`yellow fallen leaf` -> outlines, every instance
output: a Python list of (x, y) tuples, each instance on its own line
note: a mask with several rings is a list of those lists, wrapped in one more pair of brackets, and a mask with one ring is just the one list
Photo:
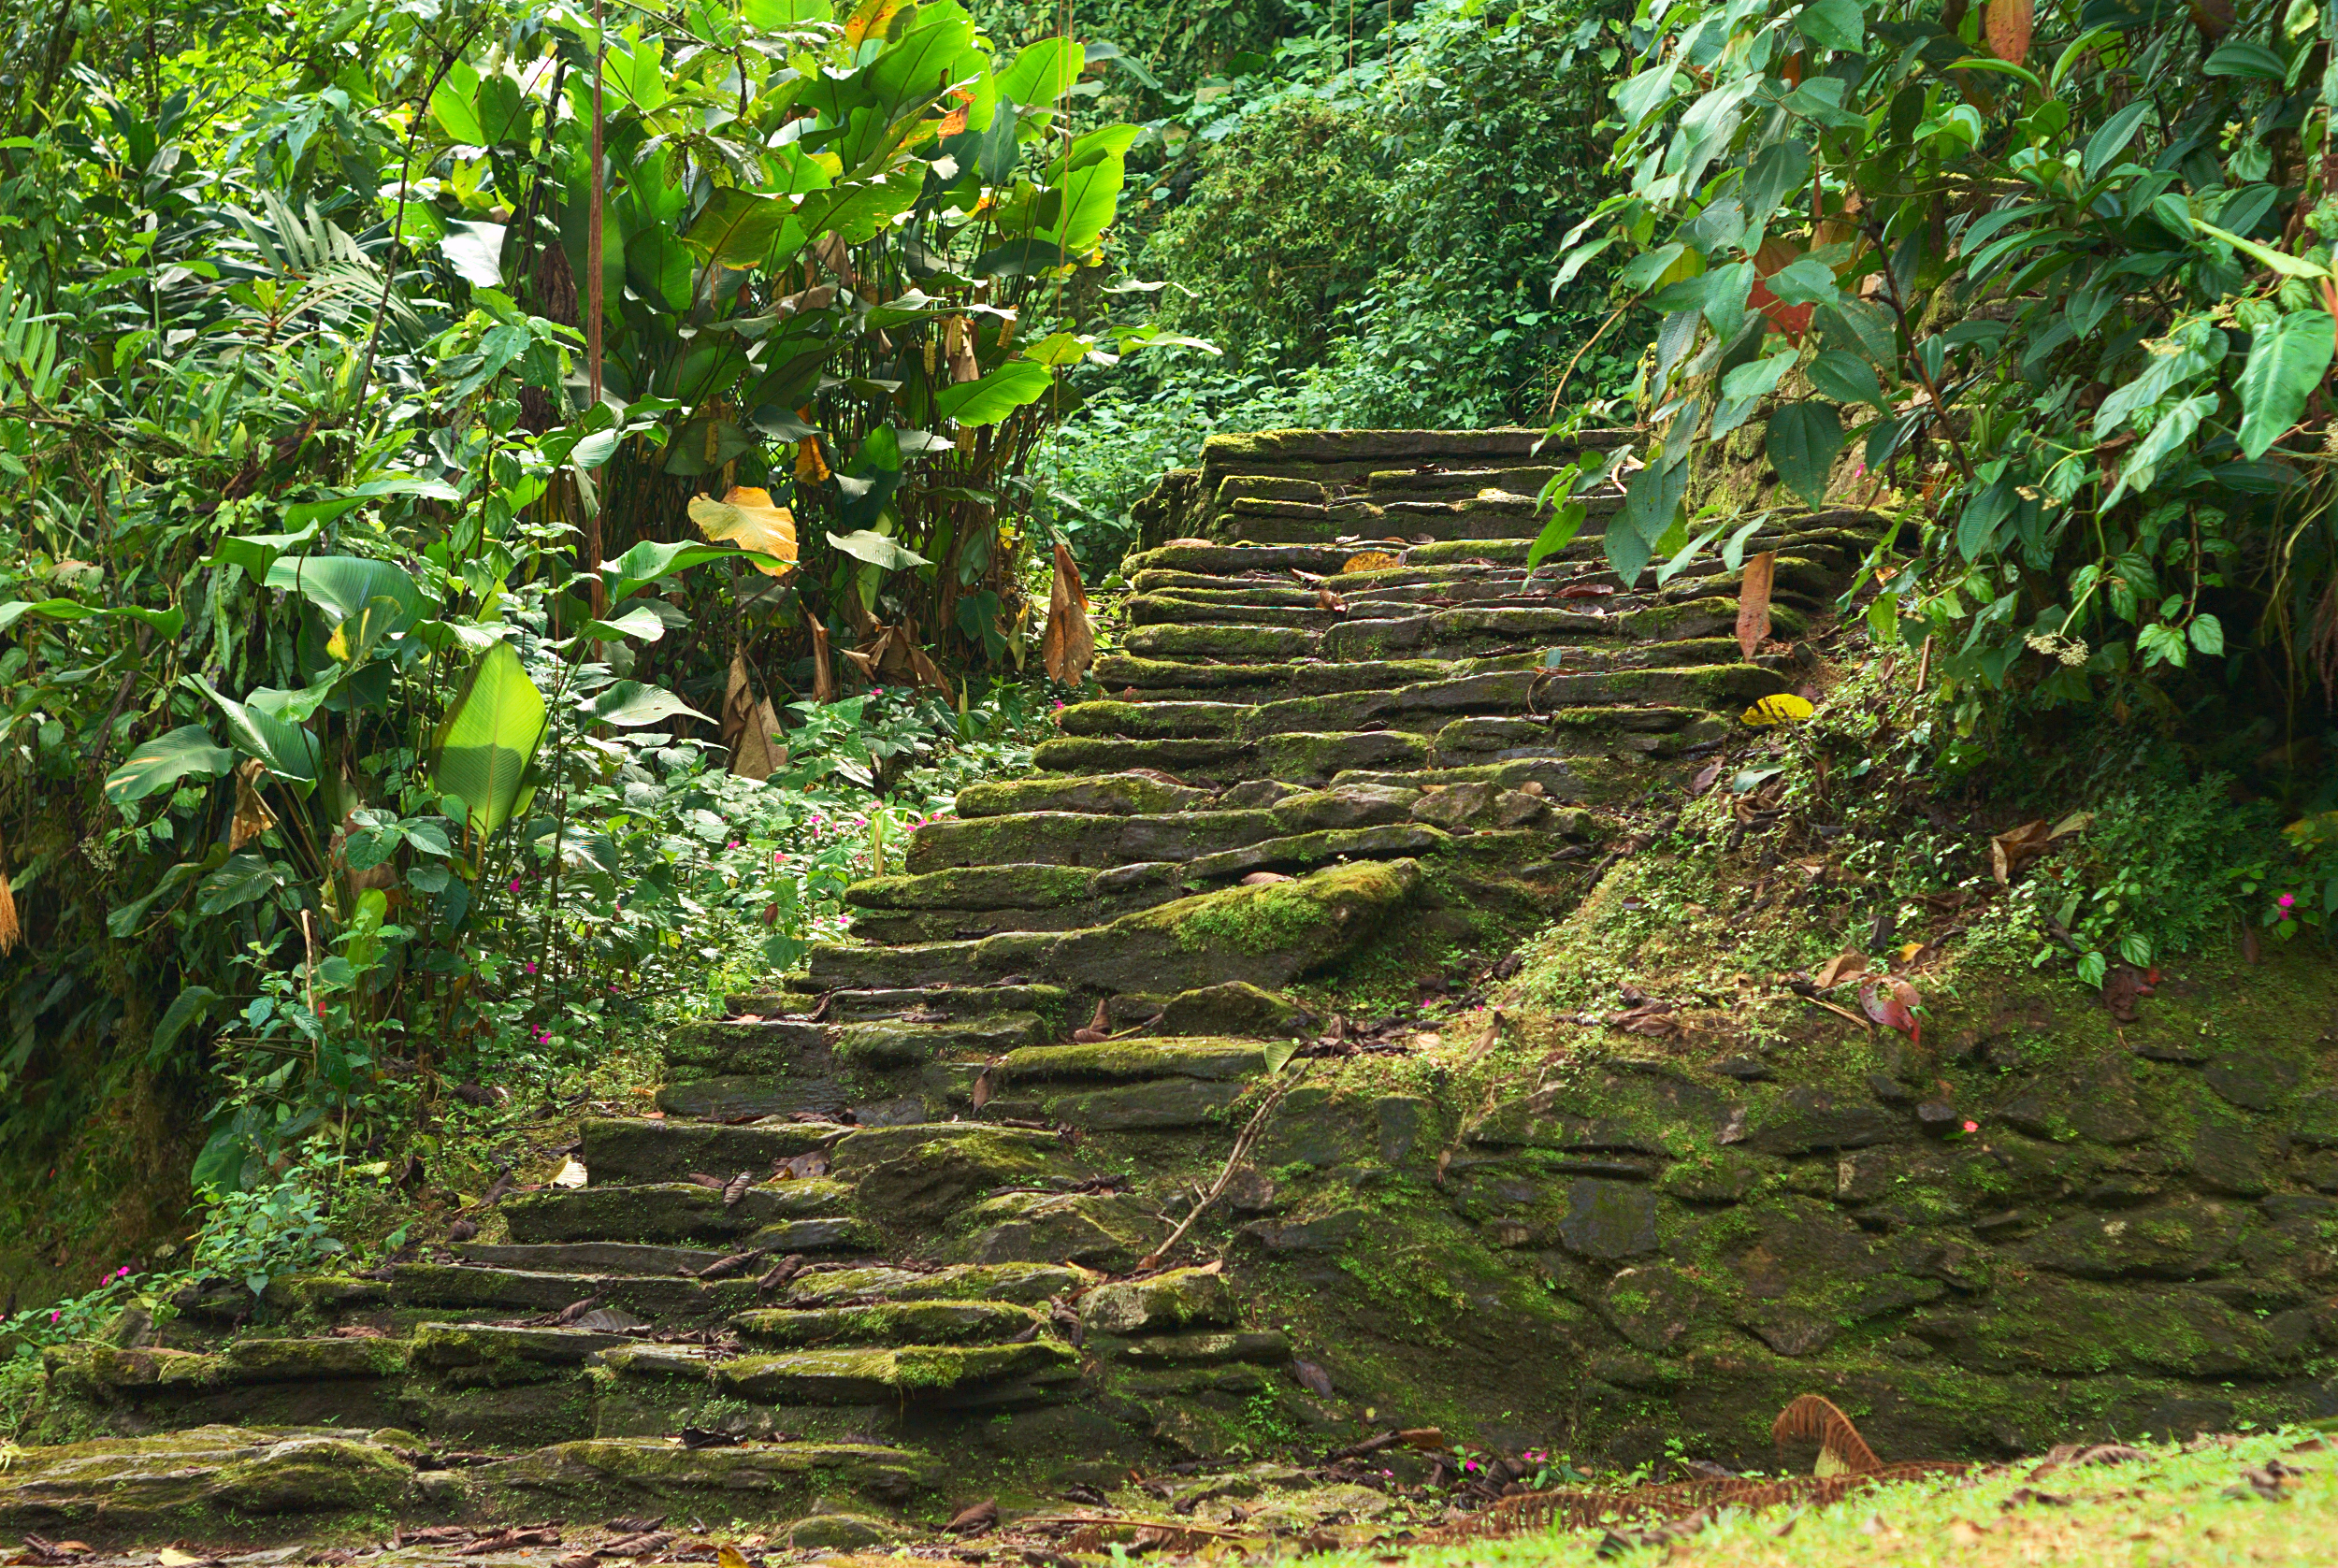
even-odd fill
[(757, 563), (758, 569), (775, 578), (788, 574), (798, 557), (795, 525), (789, 509), (773, 504), (764, 488), (733, 486), (720, 501), (709, 496), (693, 496), (688, 505), (689, 517), (711, 541), (730, 540), (744, 549), (773, 556), (779, 564)]
[(748, 1559), (735, 1546), (725, 1543), (718, 1547), (717, 1559), (718, 1568), (749, 1568)]
[(157, 1562), (160, 1568), (189, 1568), (193, 1565), (202, 1562), (205, 1559), (170, 1546), (165, 1546), (158, 1552)]
[(1382, 551), (1365, 551), (1349, 558), (1342, 564), (1342, 573), (1351, 573), (1394, 569), (1403, 564), (1393, 554)]
[(1814, 712), (1813, 703), (1795, 694), (1782, 693), (1765, 698), (1749, 707), (1741, 716), (1745, 725), (1760, 726), (1804, 722)]

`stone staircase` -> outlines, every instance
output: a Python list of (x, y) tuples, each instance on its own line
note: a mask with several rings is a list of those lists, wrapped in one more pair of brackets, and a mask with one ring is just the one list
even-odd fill
[[(1658, 587), (1617, 583), (1597, 539), (1615, 500), (1595, 500), (1582, 537), (1530, 573), (1537, 488), (1566, 456), (1521, 431), (1221, 437), (1146, 504), (1122, 645), (1096, 668), (1105, 697), (1067, 707), (1032, 777), (974, 786), (910, 842), (902, 870), (850, 889), (856, 941), (816, 948), (801, 973), (670, 1038), (657, 1116), (585, 1121), (579, 1154), (588, 1183), (509, 1196), (491, 1232), (368, 1275), (279, 1281), (261, 1329), (176, 1323), (165, 1341), (52, 1351), (51, 1390), (94, 1429), (134, 1433), (232, 1426), (369, 1431), (415, 1469), (402, 1496), (426, 1513), (696, 1508), (776, 1520), (855, 1518), (864, 1539), (984, 1492), (1111, 1484), (1132, 1466), (1214, 1460), (1354, 1428), (1360, 1408), (1293, 1374), (1293, 1346), (1276, 1325), (1252, 1321), (1215, 1265), (1132, 1277), (1219, 1168), (1277, 1042), (1319, 1033), (1321, 977), (1501, 943), (1552, 914), (1581, 866), (1622, 832), (1614, 812), (1716, 751), (1743, 706), (1794, 683), (1783, 660), (1739, 657), (1734, 580), (1704, 570)], [(1839, 596), (1869, 539), (1861, 516), (1827, 513), (1762, 531), (1748, 548), (1778, 552), (1773, 623), (1792, 638)], [(64, 1482), (38, 1518), (79, 1518), (99, 1504)]]

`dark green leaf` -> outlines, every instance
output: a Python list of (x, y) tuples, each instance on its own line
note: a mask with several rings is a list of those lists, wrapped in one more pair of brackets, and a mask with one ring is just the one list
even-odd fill
[(1775, 410), (1770, 417), (1764, 444), (1770, 462), (1788, 489), (1814, 509), (1823, 505), (1831, 465), (1846, 439), (1839, 411), (1832, 404), (1806, 399)]

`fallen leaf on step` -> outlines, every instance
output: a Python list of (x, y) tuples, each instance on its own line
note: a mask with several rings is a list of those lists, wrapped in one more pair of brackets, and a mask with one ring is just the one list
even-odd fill
[(467, 1242), (477, 1237), (479, 1228), (475, 1223), (468, 1219), (458, 1219), (449, 1229), (447, 1240), (454, 1243)]
[(584, 1313), (570, 1326), (581, 1331), (595, 1332), (628, 1332), (648, 1327), (648, 1321), (620, 1308), (601, 1307)]
[(551, 1186), (563, 1188), (583, 1188), (588, 1181), (588, 1175), (585, 1166), (572, 1157), (566, 1158), (559, 1172), (553, 1177)]
[(1348, 608), (1344, 600), (1326, 586), (1319, 585), (1317, 589), (1317, 601), (1320, 608), (1336, 614), (1345, 614)]
[(1601, 583), (1577, 583), (1560, 586), (1551, 597), (1561, 599), (1576, 599), (1606, 597), (1613, 595), (1617, 590), (1613, 585)]
[(1489, 1020), (1465, 1059), (1465, 1064), (1473, 1063), (1489, 1054), (1498, 1043), (1504, 1020), (1502, 1013), (1496, 1009), (1490, 1015)]
[(806, 1265), (806, 1259), (801, 1254), (790, 1254), (784, 1258), (768, 1272), (757, 1280), (758, 1292), (766, 1292), (780, 1287), (801, 1273)]
[(741, 1201), (753, 1182), (752, 1172), (741, 1171), (722, 1188), (724, 1204), (727, 1210)]
[(1073, 1038), (1075, 1043), (1090, 1044), (1101, 1043), (1110, 1038), (1110, 1032), (1105, 1000), (1099, 1000), (1090, 1024), (1084, 1028), (1074, 1031)]
[(1716, 782), (1725, 764), (1722, 758), (1716, 757), (1695, 775), (1690, 787), (1691, 797), (1700, 797), (1710, 791)]
[(1775, 552), (1764, 552), (1746, 562), (1741, 580), (1735, 635), (1744, 657), (1751, 660), (1756, 649), (1769, 635), (1771, 627), (1770, 606), (1776, 561)]
[(674, 1538), (671, 1532), (654, 1530), (624, 1536), (606, 1543), (595, 1549), (595, 1556), (625, 1558), (638, 1558), (651, 1555), (670, 1543)]
[(1914, 1015), (1914, 1009), (1921, 1005), (1921, 996), (1911, 984), (1895, 976), (1887, 976), (1862, 984), (1860, 994), (1863, 1008), (1875, 1022), (1909, 1035), (1912, 1043), (1920, 1044), (1920, 1024)]
[(978, 1075), (973, 1086), (971, 1095), (972, 1106), (976, 1111), (982, 1110), (993, 1097), (993, 1075), (992, 1069), (995, 1063), (984, 1068)]
[(2137, 1002), (2142, 998), (2154, 994), (2160, 975), (2156, 968), (2146, 970), (2129, 963), (2121, 962), (2111, 967), (2102, 983), (2101, 995), (2103, 1004), (2116, 1021), (2126, 1023), (2137, 1021)]
[(746, 1439), (741, 1434), (686, 1425), (679, 1435), (679, 1440), (685, 1449), (690, 1451), (713, 1447), (741, 1446)]
[(157, 1554), (158, 1568), (192, 1568), (211, 1560), (170, 1546), (165, 1546)]
[(706, 1173), (694, 1172), (687, 1174), (687, 1180), (695, 1184), (719, 1192), (725, 1190), (728, 1185), (725, 1179)]
[(1246, 874), (1239, 880), (1240, 885), (1248, 886), (1267, 885), (1295, 880), (1288, 874), (1270, 870), (1257, 870)]
[(716, 1559), (718, 1568), (749, 1568), (748, 1559), (734, 1545), (723, 1544), (718, 1548)]
[(561, 1326), (573, 1325), (599, 1305), (600, 1298), (597, 1295), (573, 1302), (559, 1311), (555, 1319), (556, 1324)]
[(1328, 1400), (1335, 1397), (1335, 1387), (1330, 1376), (1320, 1365), (1306, 1359), (1295, 1359), (1292, 1366), (1293, 1375), (1302, 1386), (1319, 1398)]
[(1857, 976), (1866, 971), (1867, 961), (1865, 955), (1855, 950), (1845, 950), (1824, 965), (1813, 978), (1816, 986), (1823, 990), (1831, 988), (1847, 979)]

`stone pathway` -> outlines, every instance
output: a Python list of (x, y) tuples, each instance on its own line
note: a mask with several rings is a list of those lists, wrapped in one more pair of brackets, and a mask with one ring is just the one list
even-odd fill
[[(1287, 986), (1376, 954), (1468, 944), (1492, 919), (1544, 916), (1618, 830), (1609, 811), (1715, 751), (1739, 709), (1792, 683), (1739, 656), (1734, 580), (1707, 571), (1628, 591), (1605, 568), (1597, 531), (1616, 503), (1596, 501), (1583, 538), (1529, 573), (1535, 493), (1559, 456), (1523, 433), (1363, 433), (1223, 439), (1147, 502), (1124, 645), (1095, 671), (1108, 697), (1066, 708), (1031, 778), (976, 785), (909, 842), (903, 870), (852, 888), (855, 940), (815, 949), (804, 972), (671, 1038), (659, 1117), (586, 1121), (580, 1153), (590, 1185), (513, 1195), (500, 1205), (506, 1231), (360, 1277), (281, 1282), (272, 1327), (212, 1333), (183, 1318), (166, 1345), (52, 1351), (51, 1388), (113, 1431), (179, 1435), (87, 1449), (23, 1449), (0, 1480), (0, 1524), (178, 1534), (190, 1521), (362, 1509), (421, 1520), (695, 1512), (758, 1521), (797, 1544), (867, 1545), (1003, 1484), (1030, 1495), (1118, 1484), (1130, 1470), (1224, 1454), (1262, 1432), (1353, 1432), (1356, 1409), (1303, 1385), (1282, 1332), (1248, 1322), (1220, 1274), (1193, 1267), (1124, 1283), (1224, 1155), (1230, 1113), (1266, 1072), (1265, 1045), (1308, 1024)], [(1859, 517), (1830, 513), (1757, 535), (1748, 548), (1778, 552), (1773, 621), (1791, 636), (1838, 595), (1867, 542)]]

